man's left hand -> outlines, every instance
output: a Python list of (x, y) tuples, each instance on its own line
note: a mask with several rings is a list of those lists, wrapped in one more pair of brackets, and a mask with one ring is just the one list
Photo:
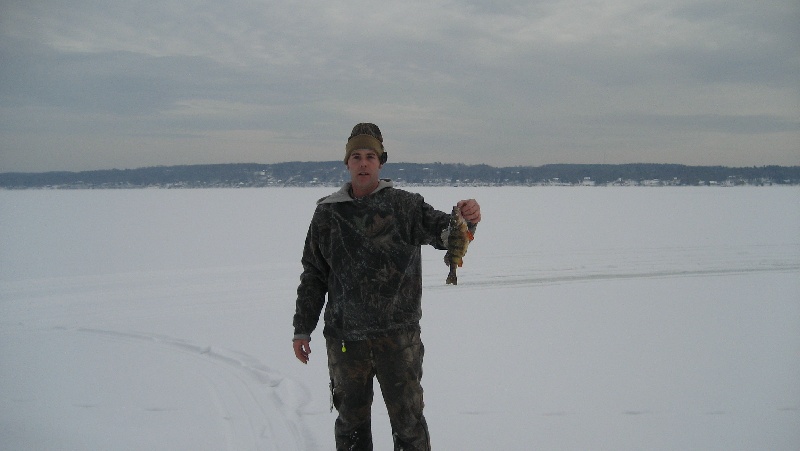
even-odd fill
[(481, 220), (481, 216), (480, 207), (478, 203), (475, 199), (470, 199), (466, 200), (462, 200), (457, 203), (457, 207), (460, 209), (462, 217), (469, 222), (473, 224), (478, 224)]

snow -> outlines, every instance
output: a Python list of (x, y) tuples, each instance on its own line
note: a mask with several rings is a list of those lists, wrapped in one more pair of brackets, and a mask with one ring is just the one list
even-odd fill
[[(435, 450), (710, 450), (800, 450), (800, 191), (797, 187), (685, 188), (578, 187), (462, 188), (417, 188), (433, 206), (446, 211), (459, 199), (473, 197), (481, 202), (484, 217), (459, 273), (459, 286), (444, 285), (447, 270), (440, 251), (424, 249), (424, 319), (426, 414)], [(313, 333), (311, 363), (300, 365), (291, 353), (291, 325), (301, 249), (315, 201), (334, 188), (207, 189), (199, 190), (0, 191), (0, 450), (332, 450), (334, 413), (329, 412), (328, 380), (321, 330)], [(388, 419), (379, 394), (373, 407), (376, 450), (392, 450)]]

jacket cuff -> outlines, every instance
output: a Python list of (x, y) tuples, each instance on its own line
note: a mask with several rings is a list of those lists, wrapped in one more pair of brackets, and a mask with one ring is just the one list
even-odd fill
[(311, 340), (311, 336), (308, 334), (295, 334), (292, 341), (301, 340), (305, 340), (309, 341)]

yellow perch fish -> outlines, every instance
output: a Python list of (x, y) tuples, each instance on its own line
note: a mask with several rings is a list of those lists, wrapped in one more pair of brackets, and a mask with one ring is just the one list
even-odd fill
[(446, 280), (446, 284), (450, 284), (457, 285), (457, 277), (456, 273), (457, 267), (461, 267), (463, 263), (463, 258), (467, 251), (468, 245), (474, 238), (473, 233), (466, 221), (462, 216), (458, 207), (454, 206), (450, 217), (449, 234), (447, 242), (448, 249), (445, 255), (444, 260), (445, 264), (449, 266), (450, 270)]

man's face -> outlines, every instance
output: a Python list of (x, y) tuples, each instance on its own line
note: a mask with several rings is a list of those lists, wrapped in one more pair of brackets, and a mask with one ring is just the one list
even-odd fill
[(378, 185), (380, 170), (382, 166), (376, 151), (365, 149), (352, 151), (347, 163), (348, 170), (351, 176), (351, 183), (354, 189), (361, 190), (372, 190)]

